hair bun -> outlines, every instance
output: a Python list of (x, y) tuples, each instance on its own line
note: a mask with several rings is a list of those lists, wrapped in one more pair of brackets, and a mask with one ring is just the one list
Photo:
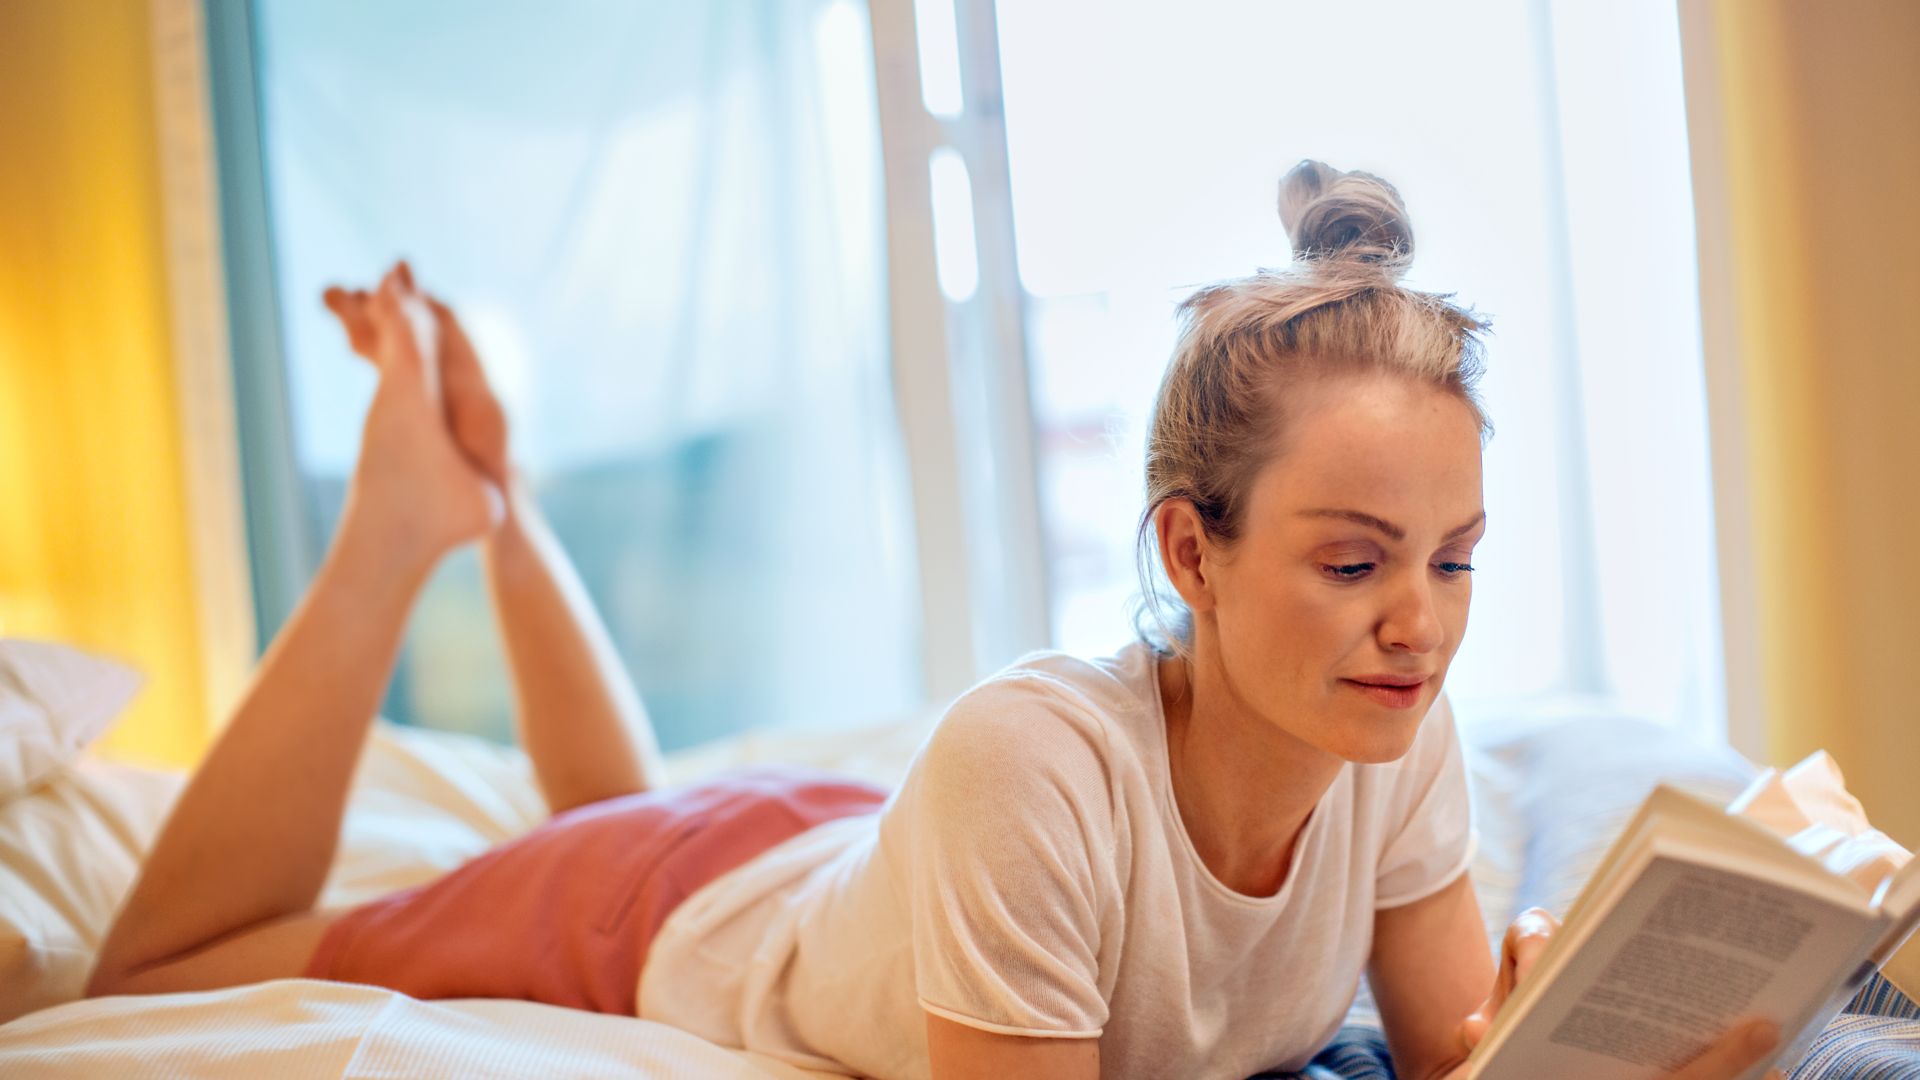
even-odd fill
[(1389, 279), (1398, 279), (1412, 262), (1414, 243), (1410, 220), (1398, 191), (1388, 182), (1364, 171), (1343, 172), (1317, 160), (1302, 160), (1283, 177), (1279, 186), (1279, 213), (1297, 259), (1316, 265), (1338, 260), (1377, 265)]

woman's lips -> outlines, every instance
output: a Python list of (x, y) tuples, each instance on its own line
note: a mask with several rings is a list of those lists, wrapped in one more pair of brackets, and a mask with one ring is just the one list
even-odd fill
[(1404, 677), (1394, 677), (1395, 685), (1350, 679), (1340, 680), (1345, 684), (1368, 696), (1377, 702), (1388, 707), (1398, 709), (1410, 708), (1418, 702), (1425, 684), (1425, 679), (1410, 684), (1398, 685)]

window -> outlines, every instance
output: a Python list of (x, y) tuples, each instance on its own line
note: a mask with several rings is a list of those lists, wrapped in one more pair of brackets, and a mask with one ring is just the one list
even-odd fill
[(1145, 422), (1174, 340), (1173, 306), (1200, 284), (1287, 262), (1291, 254), (1274, 205), (1279, 175), (1304, 156), (1391, 179), (1409, 203), (1418, 245), (1410, 286), (1457, 293), (1495, 321), (1483, 389), (1497, 432), (1485, 455), (1489, 532), (1478, 553), (1473, 624), (1448, 683), (1465, 716), (1597, 705), (1648, 715), (1715, 738), (1724, 730), (1704, 400), (1677, 22), (1671, 5), (1622, 4), (1605, 18), (1534, 0), (1489, 0), (1472, 8), (1401, 3), (1363, 14), (1346, 6), (1214, 0), (1171, 6), (1062, 1), (998, 6), (1012, 194), (1026, 304), (1055, 643), (1071, 651), (1106, 652), (1126, 639), (1136, 582), (1132, 541), (1142, 499)]
[[(236, 9), (254, 20), (241, 62), (215, 46), (215, 76), (256, 64), (261, 139), (249, 174), (244, 117), (221, 122), (230, 275), (244, 408), (289, 426), (253, 422), (245, 450), (264, 632), (283, 619), (331, 527), (372, 377), (352, 362), (316, 298), (326, 282), (369, 275), (400, 253), (466, 314), (510, 403), (518, 448), (672, 748), (752, 725), (870, 720), (943, 698), (1031, 647), (1105, 653), (1129, 638), (1144, 421), (1173, 343), (1173, 306), (1196, 286), (1290, 257), (1272, 201), (1277, 178), (1301, 156), (1384, 174), (1407, 196), (1420, 243), (1410, 285), (1457, 293), (1496, 321), (1484, 391), (1498, 431), (1485, 456), (1490, 532), (1479, 553), (1473, 628), (1448, 683), (1465, 719), (1599, 707), (1662, 719), (1709, 738), (1724, 732), (1705, 412), (1677, 32), (1671, 8), (1645, 0), (1595, 11), (1536, 0), (1489, 0), (1470, 11), (1404, 3), (1361, 15), (1338, 5), (1209, 0), (1184, 5), (910, 0), (644, 5), (576, 0), (546, 5), (257, 1), (208, 9), (216, 40)], [(416, 616), (389, 711), (416, 722), (505, 734), (508, 694), (471, 552), (436, 577)]]
[[(910, 505), (888, 377), (878, 141), (865, 10), (853, 2), (652, 4), (578, 0), (542, 4), (255, 1), (252, 10), (264, 184), (292, 453), (289, 471), (254, 482), (249, 501), (272, 503), (272, 484), (297, 489), (289, 532), (306, 536), (302, 585), (336, 519), (373, 381), (318, 300), (327, 283), (367, 281), (400, 255), (464, 316), (509, 407), (517, 456), (600, 608), (669, 749), (754, 725), (851, 723), (897, 714), (919, 701), (918, 609), (914, 601)], [(408, 722), (509, 737), (509, 682), (474, 549), (444, 564), (418, 603), (386, 711)], [(262, 612), (269, 633), (287, 611)]]

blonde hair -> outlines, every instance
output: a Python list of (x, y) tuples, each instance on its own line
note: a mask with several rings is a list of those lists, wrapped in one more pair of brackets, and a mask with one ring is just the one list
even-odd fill
[(1294, 265), (1204, 287), (1180, 304), (1181, 331), (1152, 413), (1146, 456), (1146, 501), (1136, 537), (1142, 601), (1134, 621), (1141, 638), (1162, 651), (1190, 656), (1192, 616), (1182, 600), (1157, 582), (1151, 570), (1160, 567), (1155, 514), (1169, 500), (1186, 499), (1194, 506), (1209, 539), (1228, 547), (1239, 538), (1248, 492), (1256, 475), (1279, 452), (1290, 388), (1310, 380), (1350, 374), (1391, 374), (1432, 386), (1466, 402), (1480, 424), (1483, 441), (1492, 430), (1475, 389), (1483, 367), (1480, 335), (1489, 322), (1445, 295), (1416, 291), (1397, 284), (1413, 260), (1413, 236), (1405, 205), (1391, 183), (1365, 172), (1344, 172), (1310, 159), (1291, 168), (1279, 185), (1279, 213), (1294, 248)]

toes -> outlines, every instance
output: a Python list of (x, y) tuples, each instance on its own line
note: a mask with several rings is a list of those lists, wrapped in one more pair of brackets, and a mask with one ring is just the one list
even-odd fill
[(323, 294), (324, 303), (340, 322), (347, 334), (349, 346), (354, 353), (368, 360), (377, 362), (377, 329), (372, 319), (370, 309), (371, 295), (364, 290), (349, 290), (336, 286), (327, 289)]
[(490, 476), (502, 483), (506, 483), (507, 461), (507, 438), (505, 413), (487, 381), (476, 352), (450, 308), (436, 298), (422, 294), (437, 324), (441, 346), (440, 354), (449, 422), (462, 446)]
[(392, 374), (397, 366), (419, 376), (424, 373), (420, 350), (411, 320), (403, 309), (401, 295), (393, 277), (390, 273), (370, 302), (371, 319), (378, 332), (377, 361), (386, 373)]

